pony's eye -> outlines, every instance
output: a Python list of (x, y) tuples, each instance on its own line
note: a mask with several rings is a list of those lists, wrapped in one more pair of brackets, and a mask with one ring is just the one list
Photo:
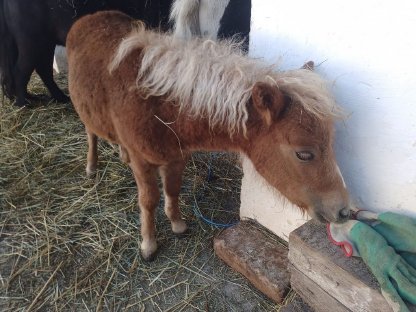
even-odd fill
[(299, 160), (304, 161), (309, 161), (313, 160), (315, 156), (312, 152), (306, 151), (298, 151), (300, 152), (296, 152), (296, 156)]

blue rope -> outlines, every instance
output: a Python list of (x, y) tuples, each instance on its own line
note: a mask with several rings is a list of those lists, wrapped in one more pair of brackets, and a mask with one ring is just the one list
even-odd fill
[(194, 208), (193, 210), (196, 216), (198, 217), (206, 223), (217, 228), (227, 228), (232, 226), (238, 224), (238, 222), (230, 223), (222, 224), (224, 223), (217, 223), (205, 217), (199, 212), (197, 211), (196, 206), (196, 202), (193, 207)]
[[(197, 199), (196, 197), (194, 201), (193, 208), (194, 214), (206, 223), (217, 228), (227, 228), (237, 224), (239, 222), (227, 223), (218, 223), (203, 216), (198, 207), (198, 206), (197, 202), (201, 199), (206, 188), (204, 186)], [(217, 157), (218, 153), (211, 153), (209, 160), (208, 168), (207, 177), (206, 181), (209, 182), (212, 180), (212, 168), (211, 163), (212, 159), (212, 155), (215, 154), (215, 157)]]

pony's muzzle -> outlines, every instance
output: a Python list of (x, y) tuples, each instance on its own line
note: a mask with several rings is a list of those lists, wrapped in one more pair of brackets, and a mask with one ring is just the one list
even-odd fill
[(337, 208), (333, 209), (330, 214), (325, 216), (324, 212), (323, 215), (327, 222), (342, 223), (343, 223), (347, 221), (351, 218), (352, 212), (351, 207), (348, 205), (342, 205)]
[(315, 205), (310, 209), (311, 216), (316, 218), (320, 221), (325, 223), (327, 222), (338, 223), (342, 223), (347, 221), (351, 218), (352, 212), (352, 208), (350, 204), (348, 199), (343, 196), (334, 196), (334, 194), (331, 194), (332, 196), (327, 197), (326, 200), (319, 200), (315, 201)]
[(324, 212), (320, 210), (316, 211), (313, 210), (309, 212), (309, 213), (313, 219), (314, 218), (323, 223), (331, 222), (332, 223), (343, 223), (349, 220), (351, 216), (351, 211), (349, 208), (345, 207), (340, 210), (335, 214), (329, 214), (329, 215)]
[(338, 216), (338, 222), (344, 222), (350, 219), (352, 211), (350, 208), (346, 207), (345, 207), (339, 211)]

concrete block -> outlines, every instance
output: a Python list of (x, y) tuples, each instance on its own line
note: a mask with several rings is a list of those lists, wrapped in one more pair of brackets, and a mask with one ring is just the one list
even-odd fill
[(275, 302), (281, 303), (285, 297), (290, 287), (290, 278), (287, 266), (288, 262), (287, 255), (287, 247), (280, 244), (267, 235), (253, 222), (247, 222), (243, 221), (238, 224), (223, 231), (214, 240), (214, 250), (219, 257), (235, 270), (243, 275), (258, 289)]
[[(338, 246), (334, 245), (328, 240), (325, 225), (312, 220), (291, 233), (289, 237), (289, 268), (291, 272), (291, 286), (309, 305), (317, 311), (362, 311), (387, 312), (392, 310), (382, 295), (378, 283), (362, 259), (357, 257), (347, 258)], [(409, 306), (410, 311), (416, 311), (416, 307)]]

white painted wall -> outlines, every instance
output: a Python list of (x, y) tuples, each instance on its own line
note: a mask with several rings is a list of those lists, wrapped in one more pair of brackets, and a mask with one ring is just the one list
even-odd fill
[(416, 2), (412, 0), (384, 1), (380, 0), (355, 0), (345, 1), (323, 0), (295, 0), (291, 1), (275, 0), (253, 0), (252, 9), (252, 26), (250, 48), (250, 56), (261, 57), (272, 63), (278, 62), (282, 69), (290, 69), (299, 67), (308, 60), (313, 60), (316, 64), (323, 63), (315, 70), (331, 82), (337, 100), (349, 114), (349, 118), (337, 127), (336, 151), (340, 166), (351, 194), (361, 208), (376, 210), (391, 210), (416, 216)]
[(306, 222), (309, 218), (307, 214), (302, 214), (298, 208), (292, 204), (270, 185), (267, 182), (263, 177), (258, 174), (250, 160), (246, 157), (242, 156), (242, 163), (244, 175), (242, 180), (241, 193), (240, 217), (243, 219), (254, 219), (280, 237), (288, 241), (289, 233)]

